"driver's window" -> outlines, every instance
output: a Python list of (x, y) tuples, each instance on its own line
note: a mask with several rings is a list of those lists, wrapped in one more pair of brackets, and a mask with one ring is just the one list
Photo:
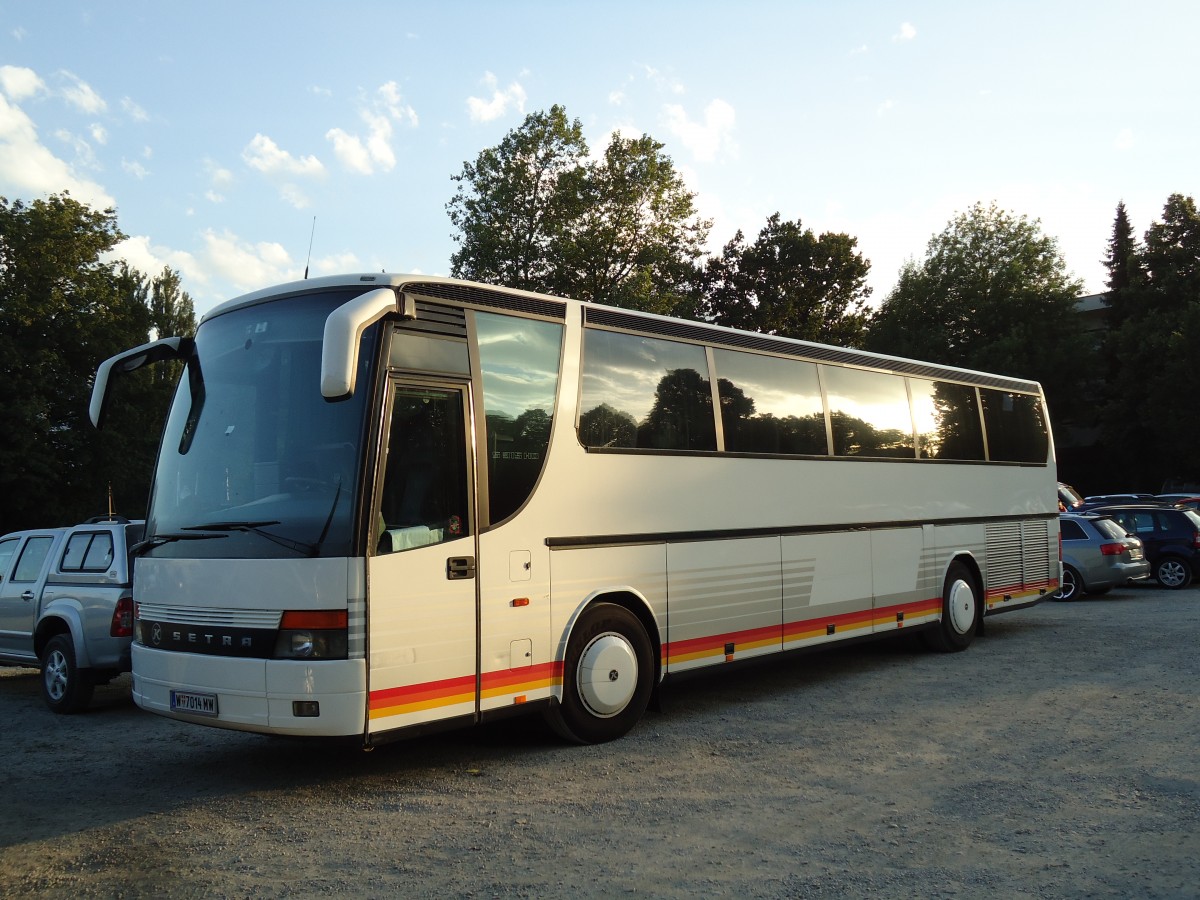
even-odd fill
[(467, 475), (463, 398), (461, 392), (451, 389), (400, 387), (395, 390), (382, 477), (377, 552), (381, 554), (401, 551), (451, 540), (470, 534), (470, 508)]

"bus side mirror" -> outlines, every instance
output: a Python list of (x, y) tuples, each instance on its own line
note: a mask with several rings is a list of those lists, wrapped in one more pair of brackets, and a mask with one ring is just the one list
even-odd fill
[(172, 360), (186, 360), (192, 356), (194, 340), (186, 337), (170, 337), (147, 343), (109, 358), (99, 365), (95, 378), (89, 408), (89, 418), (96, 429), (102, 428), (107, 406), (112, 375), (130, 373), (149, 364)]
[(352, 396), (355, 390), (360, 340), (364, 330), (389, 313), (398, 313), (405, 318), (416, 318), (415, 299), (387, 288), (381, 288), (365, 293), (338, 307), (327, 316), (323, 337), (321, 371), (321, 393), (326, 400), (340, 400)]

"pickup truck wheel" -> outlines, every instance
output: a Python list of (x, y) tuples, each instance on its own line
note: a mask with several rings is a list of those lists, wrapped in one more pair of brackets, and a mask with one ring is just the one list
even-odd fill
[(59, 634), (50, 639), (46, 646), (41, 659), (41, 682), (43, 698), (49, 708), (55, 713), (68, 714), (78, 712), (86, 707), (91, 698), (94, 686), (89, 672), (82, 670), (77, 666), (72, 638), (67, 634)]

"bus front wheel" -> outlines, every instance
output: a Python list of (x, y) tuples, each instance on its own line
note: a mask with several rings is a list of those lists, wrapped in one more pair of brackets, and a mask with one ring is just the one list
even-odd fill
[(958, 652), (966, 649), (971, 643), (978, 630), (981, 611), (979, 596), (975, 581), (969, 569), (961, 562), (956, 561), (950, 565), (945, 579), (942, 597), (942, 611), (941, 620), (935, 628), (925, 632), (928, 645), (933, 649), (943, 652)]
[(609, 603), (599, 603), (584, 612), (569, 640), (563, 671), (562, 701), (549, 707), (548, 720), (553, 729), (565, 739), (582, 744), (601, 743), (623, 736), (635, 725), (647, 708), (653, 685), (654, 664), (652, 646), (645, 629), (635, 615), (623, 607)]

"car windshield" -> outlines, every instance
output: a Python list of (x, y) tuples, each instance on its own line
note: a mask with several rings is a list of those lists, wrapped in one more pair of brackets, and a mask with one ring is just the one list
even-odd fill
[(328, 313), (357, 292), (309, 294), (240, 308), (205, 321), (198, 329), (194, 354), (180, 382), (164, 431), (147, 524), (148, 555), (235, 558), (350, 555), (356, 513), (364, 415), (370, 382), (367, 372), (374, 355), (369, 349), (379, 329), (368, 329), (360, 349), (359, 389), (347, 401), (329, 402), (322, 397), (320, 383), (323, 329)]
[(1094, 518), (1092, 523), (1099, 533), (1104, 537), (1111, 540), (1122, 540), (1128, 536), (1124, 529), (1112, 519), (1108, 518)]

